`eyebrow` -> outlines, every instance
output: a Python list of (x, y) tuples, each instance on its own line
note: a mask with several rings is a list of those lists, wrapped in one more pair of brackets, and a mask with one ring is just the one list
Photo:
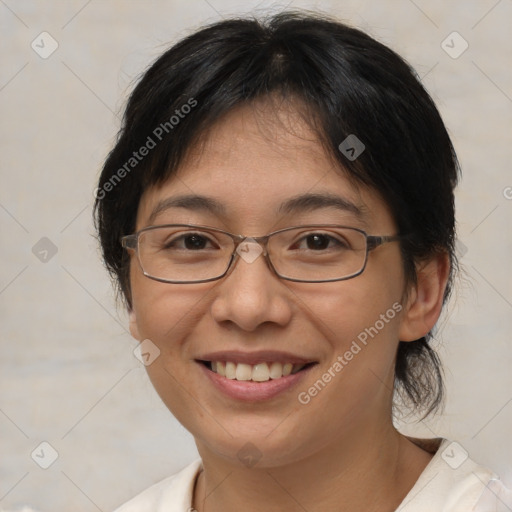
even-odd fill
[(205, 196), (197, 195), (186, 195), (182, 196), (170, 197), (159, 202), (152, 211), (149, 217), (149, 224), (152, 224), (156, 217), (161, 213), (172, 208), (182, 208), (190, 210), (212, 213), (220, 216), (225, 214), (225, 207), (219, 202), (214, 199)]
[[(280, 205), (277, 212), (281, 214), (293, 214), (327, 208), (332, 208), (351, 213), (360, 219), (364, 220), (366, 209), (355, 204), (347, 199), (337, 195), (326, 193), (306, 193), (289, 199)], [(148, 221), (150, 226), (159, 214), (171, 208), (179, 208), (215, 214), (216, 216), (226, 215), (226, 209), (223, 204), (212, 198), (205, 196), (193, 194), (166, 198), (157, 203), (150, 215)]]
[(362, 206), (358, 206), (349, 200), (337, 195), (326, 193), (307, 193), (292, 198), (281, 204), (278, 211), (281, 213), (292, 214), (307, 211), (311, 211), (324, 208), (333, 208), (354, 214), (357, 218), (364, 219), (367, 210)]

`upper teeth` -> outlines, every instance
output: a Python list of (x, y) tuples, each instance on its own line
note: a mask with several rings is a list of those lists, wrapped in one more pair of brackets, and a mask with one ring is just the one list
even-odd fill
[(265, 363), (261, 363), (254, 365), (242, 363), (211, 361), (211, 370), (220, 375), (233, 380), (248, 381), (250, 380), (260, 382), (267, 381), (270, 379), (276, 379), (295, 373), (304, 367), (306, 364), (297, 364), (287, 363), (283, 364), (279, 362)]

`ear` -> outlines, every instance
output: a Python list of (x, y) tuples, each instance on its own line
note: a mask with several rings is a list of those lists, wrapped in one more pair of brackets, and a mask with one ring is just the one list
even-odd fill
[(139, 341), (141, 341), (141, 339), (138, 327), (136, 315), (133, 309), (132, 308), (129, 312), (129, 329), (132, 336), (134, 338)]
[(450, 271), (450, 259), (448, 253), (439, 253), (417, 267), (417, 283), (410, 288), (401, 320), (399, 335), (400, 341), (413, 341), (421, 338), (431, 331), (440, 316), (443, 303), (443, 299)]

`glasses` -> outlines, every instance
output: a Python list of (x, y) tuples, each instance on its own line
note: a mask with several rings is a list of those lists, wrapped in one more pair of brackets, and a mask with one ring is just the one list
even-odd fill
[(145, 227), (136, 233), (121, 238), (122, 247), (136, 251), (141, 269), (145, 276), (160, 282), (181, 284), (192, 283), (202, 283), (220, 279), (226, 275), (236, 260), (240, 258), (250, 264), (263, 254), (270, 269), (280, 278), (291, 281), (313, 283), (340, 281), (359, 276), (365, 269), (369, 252), (383, 244), (399, 240), (401, 236), (372, 236), (357, 228), (335, 225), (308, 225), (285, 228), (260, 237), (247, 237), (230, 233), (220, 229), (210, 227), (184, 224)]

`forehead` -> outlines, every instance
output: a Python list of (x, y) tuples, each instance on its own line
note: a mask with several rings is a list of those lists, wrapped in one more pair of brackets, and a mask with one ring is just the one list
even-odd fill
[[(221, 212), (227, 216), (246, 216), (253, 222), (279, 212), (285, 203), (294, 198), (305, 195), (338, 197), (361, 211), (366, 218), (366, 225), (370, 225), (377, 219), (389, 216), (386, 205), (377, 192), (357, 186), (340, 165), (326, 150), (309, 124), (305, 121), (300, 109), (267, 100), (235, 108), (213, 125), (191, 150), (174, 175), (161, 185), (147, 190), (143, 195), (139, 206), (138, 227), (153, 219), (155, 210), (170, 197), (199, 196), (210, 198), (223, 207)], [(321, 201), (310, 201), (308, 206), (320, 205)]]
[[(230, 111), (210, 128), (201, 138), (200, 142), (193, 147), (178, 170), (177, 177), (190, 180), (199, 179), (216, 178), (214, 170), (222, 170), (227, 179), (235, 183), (235, 177), (240, 177), (239, 181), (248, 180), (246, 188), (260, 184), (264, 178), (271, 178), (276, 182), (290, 177), (291, 171), (295, 169), (295, 179), (316, 180), (336, 166), (335, 162), (322, 146), (309, 124), (304, 119), (302, 104), (278, 103), (276, 99), (269, 98), (240, 106)], [(290, 181), (288, 187), (294, 186)]]

